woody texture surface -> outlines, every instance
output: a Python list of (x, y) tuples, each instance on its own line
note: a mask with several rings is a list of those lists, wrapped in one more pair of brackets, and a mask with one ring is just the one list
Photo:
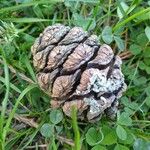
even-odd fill
[(71, 28), (69, 26), (65, 26), (61, 24), (54, 24), (56, 25), (49, 26), (44, 30), (36, 40), (34, 44), (31, 49), (33, 56), (33, 64), (37, 71), (37, 77), (38, 83), (41, 89), (48, 94), (51, 98), (51, 107), (61, 107), (63, 111), (67, 116), (71, 116), (72, 105), (77, 108), (77, 114), (79, 119), (88, 121), (92, 122), (100, 119), (102, 115), (112, 118), (115, 116), (117, 110), (118, 104), (118, 100), (126, 89), (126, 85), (124, 82), (124, 77), (121, 71), (121, 66), (122, 62), (120, 56), (115, 56), (110, 46), (105, 44), (101, 45), (98, 40), (98, 36), (90, 34), (79, 27), (75, 27)]

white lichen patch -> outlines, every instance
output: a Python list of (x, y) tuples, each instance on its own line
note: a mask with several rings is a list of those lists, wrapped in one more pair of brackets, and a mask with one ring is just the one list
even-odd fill
[(108, 68), (104, 69), (106, 70), (91, 69), (90, 72), (91, 75), (89, 75), (89, 79), (87, 80), (89, 80), (86, 86), (86, 89), (82, 90), (78, 90), (78, 89), (77, 87), (76, 94), (87, 94), (92, 91), (94, 91), (94, 92), (103, 94), (104, 93), (111, 93), (117, 90), (124, 85), (124, 77), (120, 70), (121, 69), (114, 69), (111, 74), (109, 78), (107, 79)]
[(122, 61), (120, 57), (118, 56), (116, 56), (114, 64), (114, 66), (116, 66), (121, 70)]
[(98, 112), (101, 112), (101, 107), (97, 100), (96, 100), (92, 97), (88, 97), (90, 98), (85, 98), (83, 99), (85, 103), (89, 106), (90, 106), (90, 111), (88, 111), (92, 114), (94, 114)]
[(101, 75), (100, 73), (97, 69), (94, 73), (93, 71), (93, 74), (91, 78), (90, 77), (90, 81), (88, 85), (88, 89), (89, 89), (97, 93), (99, 93), (100, 91), (103, 92), (101, 91), (106, 92), (107, 91), (106, 82), (107, 84), (106, 74), (102, 72), (101, 71)]
[(97, 100), (92, 97), (84, 98), (83, 100), (85, 104), (89, 106), (89, 110), (87, 114), (87, 119), (90, 120), (91, 120), (96, 117), (99, 116), (100, 119), (100, 116), (98, 115), (102, 115), (104, 113), (104, 109), (105, 111), (107, 107), (108, 109), (111, 105), (114, 99), (107, 99), (102, 96), (98, 99), (100, 100)]
[(107, 74), (105, 74), (106, 72), (103, 73), (103, 71), (100, 71), (98, 70), (94, 72), (93, 73), (92, 78), (91, 76), (90, 81), (88, 85), (88, 89), (89, 89), (97, 93), (101, 92), (103, 93), (108, 92), (112, 92), (117, 90), (122, 86), (124, 82), (124, 78), (123, 75), (119, 69), (115, 69), (112, 73), (110, 77), (110, 78), (107, 79)]
[(97, 114), (102, 114), (105, 109), (109, 107), (110, 107), (113, 102), (115, 98), (115, 95), (112, 95), (110, 98), (106, 99), (106, 98), (102, 96), (98, 99), (100, 100), (97, 100), (93, 97), (83, 98), (85, 99), (83, 99), (86, 104), (86, 105), (90, 106), (90, 110), (89, 111), (90, 115), (93, 115), (93, 118), (95, 114), (99, 115)]

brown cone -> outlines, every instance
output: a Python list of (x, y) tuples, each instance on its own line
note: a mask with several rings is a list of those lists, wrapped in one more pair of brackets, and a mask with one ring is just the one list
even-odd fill
[(71, 110), (73, 105), (77, 108), (78, 112), (77, 114), (78, 118), (82, 120), (95, 121), (99, 120), (103, 114), (106, 114), (108, 117), (113, 118), (117, 110), (118, 103), (118, 99), (126, 89), (126, 85), (124, 82), (124, 77), (121, 71), (121, 64), (122, 62), (119, 56), (114, 56), (113, 52), (110, 46), (105, 44), (101, 45), (98, 41), (98, 37), (95, 35), (90, 35), (80, 27), (74, 27), (71, 29), (70, 27), (60, 24), (56, 24), (46, 28), (40, 35), (36, 40), (34, 44), (31, 49), (33, 56), (33, 63), (38, 72), (37, 75), (38, 83), (42, 90), (52, 97), (51, 104), (52, 107), (61, 107), (67, 116), (71, 116)]

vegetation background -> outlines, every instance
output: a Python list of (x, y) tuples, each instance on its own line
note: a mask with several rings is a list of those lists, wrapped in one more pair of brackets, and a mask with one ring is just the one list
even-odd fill
[[(129, 150), (150, 150), (150, 1), (148, 0), (60, 0), (0, 0), (0, 89), (0, 150), (19, 150), (28, 149), (42, 150), (46, 149), (55, 150)], [(77, 122), (76, 117), (76, 112), (73, 110), (73, 119), (66, 118), (60, 110), (52, 110), (49, 105), (50, 99), (47, 95), (40, 90), (37, 84), (35, 76), (35, 72), (32, 65), (32, 58), (30, 48), (35, 39), (46, 26), (53, 24), (59, 22), (71, 26), (80, 26), (89, 31), (99, 36), (100, 42), (110, 44), (115, 52), (119, 54), (123, 60), (122, 70), (125, 76), (128, 87), (127, 91), (121, 99), (119, 109), (116, 120), (109, 120), (105, 117), (100, 121), (94, 124), (83, 122)]]

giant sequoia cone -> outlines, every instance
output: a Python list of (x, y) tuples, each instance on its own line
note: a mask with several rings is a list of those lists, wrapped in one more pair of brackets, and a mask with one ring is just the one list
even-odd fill
[(121, 71), (121, 64), (122, 62), (119, 56), (114, 56), (113, 52), (110, 46), (105, 44), (101, 45), (98, 41), (98, 37), (95, 35), (91, 35), (79, 27), (75, 27), (71, 28), (60, 24), (54, 24), (56, 25), (48, 26), (40, 35), (36, 40), (32, 47), (33, 61), (34, 65), (38, 72), (37, 77), (38, 83), (42, 90), (52, 97), (51, 104), (52, 107), (62, 107), (63, 111), (67, 116), (71, 116), (71, 109), (73, 105), (77, 108), (78, 112), (78, 118), (84, 120), (92, 121), (99, 120), (102, 114), (105, 114), (110, 117), (114, 117), (117, 110), (118, 102), (118, 98), (122, 97), (122, 92), (126, 90), (126, 85), (124, 82), (124, 77)]

